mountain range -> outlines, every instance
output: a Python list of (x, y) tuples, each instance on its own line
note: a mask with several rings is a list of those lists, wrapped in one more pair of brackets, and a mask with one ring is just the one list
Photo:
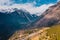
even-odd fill
[(17, 30), (21, 29), (25, 29), (25, 27), (26, 25), (31, 23), (37, 20), (38, 18), (38, 16), (34, 14), (31, 14), (27, 11), (23, 9), (20, 9), (14, 8), (15, 11), (12, 12), (4, 10), (5, 11), (1, 10), (3, 11), (0, 11), (0, 38), (1, 36), (0, 40), (6, 40), (7, 37), (11, 35)]
[(0, 40), (8, 40), (6, 39), (10, 37), (8, 36), (10, 36), (17, 30), (25, 29), (36, 28), (46, 27), (51, 26), (56, 24), (60, 24), (60, 2), (58, 2), (58, 3), (50, 7), (43, 13), (39, 16), (35, 15), (36, 14), (31, 14), (25, 10), (23, 9), (18, 10), (18, 9), (15, 8), (13, 12), (5, 12), (7, 11), (3, 12), (4, 11), (0, 12)]
[(60, 24), (60, 2), (58, 2), (58, 3), (50, 7), (43, 13), (42, 12), (42, 16), (41, 14), (39, 19), (38, 20), (38, 21), (35, 22), (28, 26), (31, 26), (29, 27), (33, 26), (33, 28), (36, 27), (40, 28), (38, 27), (44, 27), (51, 26), (56, 24)]

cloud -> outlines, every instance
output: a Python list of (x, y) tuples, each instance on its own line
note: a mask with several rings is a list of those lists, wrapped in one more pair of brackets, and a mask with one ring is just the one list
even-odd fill
[[(0, 10), (2, 10), (2, 9), (7, 9), (6, 11), (9, 11), (8, 9), (12, 9), (12, 8), (24, 9), (31, 13), (31, 14), (36, 14), (39, 15), (44, 12), (46, 9), (48, 9), (49, 7), (52, 6), (53, 4), (44, 4), (38, 7), (34, 6), (34, 4), (36, 4), (35, 0), (33, 3), (17, 4), (16, 3), (13, 3), (13, 1), (10, 1), (10, 0), (0, 0)], [(5, 6), (4, 4), (6, 4)], [(10, 5), (11, 3), (12, 5)], [(11, 10), (10, 10), (11, 11)], [(13, 10), (12, 11), (13, 11)]]
[(32, 14), (40, 13), (37, 15), (40, 15), (42, 13), (51, 6), (54, 4), (47, 4), (49, 5), (45, 4), (44, 4), (38, 7), (36, 7), (31, 3), (27, 3), (25, 4), (15, 4), (11, 6), (0, 6), (0, 9), (9, 9), (13, 8), (24, 9), (31, 13)]
[(40, 15), (42, 13), (51, 6), (54, 4), (47, 4), (49, 5), (44, 4), (38, 7), (31, 6), (23, 7), (25, 9), (32, 14), (33, 14), (37, 13), (35, 14)]
[(60, 0), (57, 0), (58, 3)]

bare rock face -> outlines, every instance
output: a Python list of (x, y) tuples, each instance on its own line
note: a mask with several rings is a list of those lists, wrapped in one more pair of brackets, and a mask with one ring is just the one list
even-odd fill
[(43, 16), (43, 17), (33, 24), (36, 28), (38, 26), (39, 27), (46, 26), (50, 26), (54, 24), (60, 23), (60, 2), (57, 3), (57, 4), (50, 7), (48, 7), (50, 8), (46, 10), (41, 16)]

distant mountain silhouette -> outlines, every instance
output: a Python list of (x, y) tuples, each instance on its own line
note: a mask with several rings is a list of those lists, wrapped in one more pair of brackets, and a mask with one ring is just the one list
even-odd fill
[(22, 9), (18, 10), (19, 9), (13, 9), (16, 11), (12, 12), (0, 12), (0, 40), (8, 40), (5, 38), (7, 38), (11, 35), (17, 30), (21, 29), (25, 29), (25, 26), (30, 23), (34, 22), (38, 17), (39, 16), (37, 16), (33, 14), (33, 15), (28, 12), (27, 11), (23, 9), (22, 11)]

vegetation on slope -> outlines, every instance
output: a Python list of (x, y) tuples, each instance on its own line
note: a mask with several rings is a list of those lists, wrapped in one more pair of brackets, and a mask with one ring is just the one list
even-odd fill
[(53, 26), (48, 30), (47, 31), (48, 36), (50, 36), (50, 40), (60, 40), (60, 25), (55, 25)]
[[(36, 35), (27, 39), (28, 40), (60, 40), (60, 25), (55, 25), (53, 26), (52, 26), (48, 29), (39, 34)], [(34, 29), (30, 30), (26, 30), (19, 32), (20, 31), (16, 32), (12, 37), (11, 36), (9, 40), (19, 40), (25, 38), (27, 36), (33, 34), (31, 33), (35, 33), (39, 31), (39, 30), (43, 30), (41, 29)]]
[(9, 39), (10, 40), (19, 40), (23, 38), (24, 38), (32, 33), (36, 32), (40, 29), (32, 29), (30, 30), (20, 30), (15, 32)]
[[(52, 26), (51, 25), (50, 29), (46, 30), (47, 33), (42, 37), (40, 35), (40, 40), (60, 40), (60, 24)], [(45, 33), (45, 32), (44, 31), (44, 33)], [(43, 34), (42, 33), (42, 35), (43, 35)]]

